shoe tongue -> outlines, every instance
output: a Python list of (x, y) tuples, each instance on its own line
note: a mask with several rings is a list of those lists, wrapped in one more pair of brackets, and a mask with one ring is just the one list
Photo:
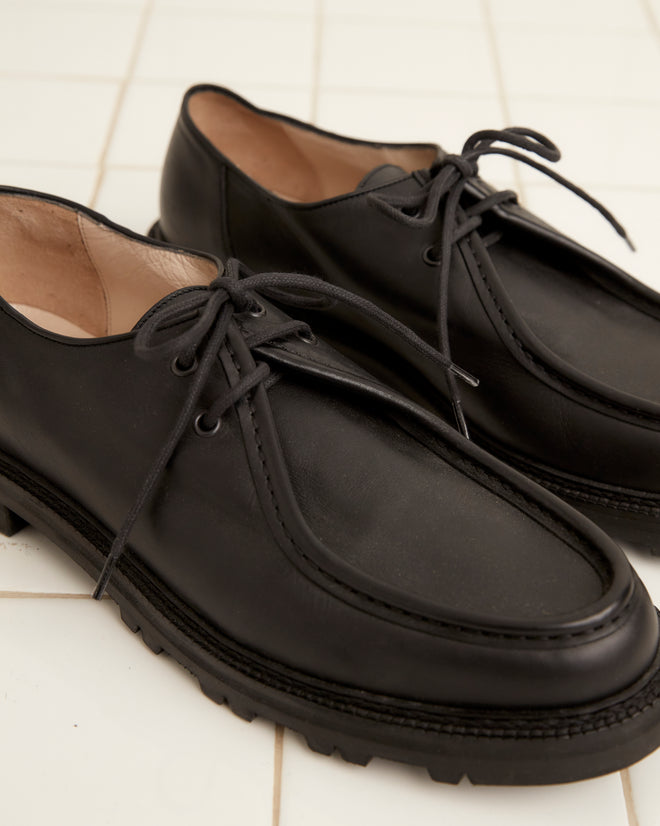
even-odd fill
[(137, 322), (134, 326), (132, 330), (139, 330), (150, 317), (158, 312), (163, 306), (170, 306), (178, 301), (182, 297), (193, 291), (205, 290), (204, 286), (188, 286), (167, 295), (150, 308)]
[(355, 191), (358, 191), (375, 187), (390, 183), (396, 180), (400, 180), (408, 175), (404, 169), (398, 166), (391, 164), (383, 164), (376, 167), (366, 174), (358, 184)]
[(359, 183), (354, 191), (358, 192), (371, 190), (378, 187), (383, 188), (388, 192), (395, 193), (402, 196), (413, 195), (424, 185), (423, 170), (411, 173), (399, 166), (391, 164), (384, 164), (376, 167), (366, 174)]

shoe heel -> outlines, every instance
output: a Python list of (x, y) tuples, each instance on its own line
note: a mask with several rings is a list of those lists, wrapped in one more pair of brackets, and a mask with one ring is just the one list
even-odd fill
[(11, 537), (22, 529), (27, 526), (28, 523), (8, 508), (0, 504), (0, 533), (8, 537)]

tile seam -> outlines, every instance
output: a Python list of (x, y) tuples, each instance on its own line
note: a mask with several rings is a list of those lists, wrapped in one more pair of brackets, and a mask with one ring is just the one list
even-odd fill
[(61, 599), (84, 600), (92, 600), (90, 587), (90, 593), (69, 593), (47, 592), (13, 591), (0, 591), (0, 599), (22, 599), (26, 600), (37, 599), (44, 599), (57, 600)]
[[(513, 124), (507, 95), (496, 32), (489, 0), (481, 0), (482, 13), (485, 24), (487, 38), (490, 45), (491, 57), (495, 70), (495, 82), (499, 104), (507, 127)], [(524, 183), (518, 165), (512, 162), (512, 171), (515, 187), (519, 194), (519, 201), (524, 205), (525, 199)]]
[(126, 72), (120, 84), (108, 127), (105, 140), (98, 163), (98, 172), (89, 202), (89, 206), (94, 208), (98, 199), (105, 175), (109, 150), (115, 134), (120, 114), (131, 82), (133, 78), (151, 14), (153, 10), (154, 0), (145, 0), (140, 16)]
[(282, 791), (282, 773), (283, 759), (284, 737), (284, 728), (280, 725), (275, 725), (274, 750), (273, 787), (272, 816), (272, 826), (280, 826), (281, 803)]
[(310, 111), (310, 120), (313, 124), (317, 124), (319, 105), (320, 79), (323, 43), (324, 15), (325, 15), (324, 0), (316, 0), (315, 6), (314, 27), (314, 50), (312, 68), (311, 102)]
[(620, 772), (620, 776), (625, 803), (628, 822), (628, 826), (640, 826), (639, 820), (636, 811), (631, 779), (629, 769), (625, 768)]

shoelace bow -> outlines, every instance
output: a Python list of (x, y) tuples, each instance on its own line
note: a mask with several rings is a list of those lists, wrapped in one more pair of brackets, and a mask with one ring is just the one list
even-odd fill
[[(597, 210), (634, 251), (633, 245), (623, 227), (605, 207), (582, 189), (534, 158), (506, 146), (492, 146), (497, 140), (552, 162), (560, 160), (560, 152), (556, 145), (542, 134), (524, 127), (511, 127), (501, 130), (481, 130), (469, 137), (459, 155), (449, 154), (442, 157), (430, 170), (431, 177), (418, 193), (408, 196), (394, 196), (374, 193), (370, 197), (373, 203), (396, 219), (414, 227), (434, 225), (442, 208), (442, 229), (440, 238), (424, 251), (423, 257), (427, 264), (440, 268), (436, 282), (436, 330), (439, 349), (451, 363), (451, 353), (448, 324), (448, 301), (450, 269), (454, 245), (482, 224), (483, 214), (500, 204), (517, 201), (517, 194), (511, 190), (498, 191), (463, 209), (459, 212), (460, 198), (470, 178), (478, 176), (478, 159), (483, 156), (496, 154), (517, 160), (541, 172), (568, 189)], [(469, 439), (469, 434), (455, 377), (449, 372), (447, 378), (449, 394), (459, 430)], [(483, 241), (487, 244), (494, 239), (489, 237)]]
[[(425, 342), (406, 326), (366, 299), (314, 277), (289, 273), (270, 273), (250, 274), (236, 259), (229, 259), (222, 274), (206, 288), (196, 288), (178, 294), (175, 300), (158, 305), (141, 323), (134, 340), (134, 351), (138, 357), (149, 360), (170, 358), (173, 372), (179, 375), (195, 374), (172, 429), (145, 478), (135, 500), (114, 540), (93, 593), (95, 600), (102, 597), (118, 561), (124, 552), (131, 532), (142, 510), (150, 499), (164, 471), (186, 430), (192, 423), (199, 436), (212, 436), (219, 430), (221, 418), (228, 409), (260, 385), (271, 387), (278, 377), (265, 362), (255, 362), (255, 368), (218, 397), (204, 413), (193, 416), (227, 336), (234, 315), (249, 312), (256, 316), (266, 312), (252, 292), (277, 287), (301, 290), (330, 298), (357, 309), (403, 339), (419, 353), (439, 365), (451, 375), (477, 387), (478, 380), (452, 362), (442, 353)], [(289, 320), (266, 327), (244, 339), (250, 349), (297, 334), (307, 341), (315, 341), (306, 322)], [(172, 332), (176, 324), (193, 321), (182, 332)], [(167, 329), (169, 334), (164, 342), (156, 343), (157, 334)]]

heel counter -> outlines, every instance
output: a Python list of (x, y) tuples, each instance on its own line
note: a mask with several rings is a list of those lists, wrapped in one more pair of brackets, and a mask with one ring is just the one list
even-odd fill
[(174, 129), (166, 155), (161, 179), (160, 200), (160, 227), (164, 237), (169, 242), (213, 253), (222, 259), (231, 254), (224, 229), (225, 185), (225, 168), (220, 158), (214, 156), (195, 136), (180, 116)]

